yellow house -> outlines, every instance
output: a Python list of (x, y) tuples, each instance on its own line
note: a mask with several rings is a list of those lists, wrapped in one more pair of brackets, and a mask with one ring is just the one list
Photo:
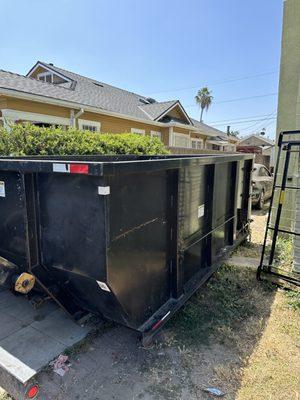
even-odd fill
[(214, 128), (190, 118), (178, 99), (159, 103), (151, 98), (132, 93), (98, 81), (88, 78), (43, 62), (38, 61), (31, 69), (26, 76), (0, 70), (0, 122), (5, 126), (14, 123), (29, 122), (40, 126), (59, 125), (64, 127), (71, 126), (95, 132), (116, 133), (130, 132), (143, 135), (149, 135), (159, 137), (172, 152), (198, 152), (203, 149), (227, 151), (236, 151), (236, 139)]

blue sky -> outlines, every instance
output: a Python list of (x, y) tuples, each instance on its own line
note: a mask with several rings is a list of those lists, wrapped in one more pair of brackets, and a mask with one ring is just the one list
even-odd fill
[[(192, 117), (199, 118), (199, 111), (194, 102), (194, 97), (198, 88), (206, 85), (213, 91), (214, 103), (208, 113), (204, 115), (204, 121), (223, 130), (229, 124), (243, 135), (258, 131), (265, 127), (269, 136), (274, 138), (277, 100), (283, 0), (109, 0), (59, 0), (46, 1), (42, 0), (1, 0), (1, 23), (0, 68), (25, 74), (38, 59), (134, 92), (151, 96), (160, 101), (178, 98)], [(238, 101), (229, 101), (243, 98)]]

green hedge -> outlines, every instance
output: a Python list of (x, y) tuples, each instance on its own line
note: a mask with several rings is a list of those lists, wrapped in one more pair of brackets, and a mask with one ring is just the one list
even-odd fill
[(128, 133), (120, 134), (104, 134), (94, 133), (87, 131), (80, 131), (72, 128), (65, 131), (60, 128), (41, 128), (29, 124), (23, 125), (15, 125), (8, 131), (0, 127), (0, 155), (22, 156), (27, 155), (101, 155), (109, 154), (111, 155), (124, 154), (147, 155), (164, 154), (169, 154), (162, 142), (157, 138)]

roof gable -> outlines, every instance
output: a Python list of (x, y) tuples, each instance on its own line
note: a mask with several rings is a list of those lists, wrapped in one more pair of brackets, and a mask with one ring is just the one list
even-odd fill
[(253, 134), (252, 134), (240, 139), (239, 144), (242, 145), (251, 145), (266, 146), (266, 145), (270, 146), (274, 146), (275, 144), (272, 140), (261, 135)]
[(160, 102), (156, 102), (140, 106), (140, 109), (152, 119), (155, 121), (163, 121), (167, 116), (171, 120), (177, 121), (186, 124), (194, 125), (191, 120), (179, 101), (180, 100), (172, 100), (174, 101)]
[(158, 102), (150, 103), (139, 106), (139, 108), (153, 120), (155, 120), (160, 117), (163, 113), (175, 104), (176, 104), (176, 101), (169, 101), (165, 102)]
[(27, 74), (26, 77), (34, 78), (35, 79), (39, 80), (39, 77), (48, 73), (52, 73), (53, 77), (54, 78), (52, 83), (57, 84), (64, 84), (68, 83), (70, 84), (72, 83), (72, 79), (71, 79), (65, 75), (55, 70), (51, 64), (47, 64), (43, 63), (39, 60), (31, 69)]

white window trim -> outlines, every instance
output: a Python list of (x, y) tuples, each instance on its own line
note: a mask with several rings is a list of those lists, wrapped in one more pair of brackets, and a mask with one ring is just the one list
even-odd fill
[(231, 152), (235, 152), (236, 150), (236, 146), (232, 144), (228, 143), (230, 144), (225, 145), (224, 147), (224, 151)]
[(176, 103), (171, 106), (162, 114), (158, 117), (157, 118), (156, 120), (160, 120), (161, 119), (171, 111), (175, 108), (178, 107), (179, 107), (188, 122), (188, 123), (192, 125), (190, 118), (179, 101), (176, 102)]
[(196, 142), (201, 143), (201, 147), (199, 148), (196, 147), (197, 151), (198, 150), (204, 149), (204, 143), (203, 139), (197, 138), (191, 138), (191, 148), (193, 148), (192, 145), (193, 142)]
[(131, 133), (139, 134), (141, 135), (145, 135), (145, 130), (136, 128), (131, 128)]
[(31, 76), (32, 76), (37, 69), (41, 67), (42, 68), (47, 72), (45, 73), (49, 72), (55, 75), (60, 77), (66, 81), (69, 82), (71, 82), (71, 79), (50, 68), (47, 67), (41, 63), (38, 62), (29, 72), (26, 76), (30, 77)]
[(153, 137), (158, 137), (161, 141), (162, 135), (160, 131), (155, 131), (151, 130), (150, 132), (150, 136)]
[(95, 121), (80, 119), (78, 119), (78, 126), (81, 131), (83, 129), (83, 125), (86, 125), (96, 127), (96, 131), (99, 132), (101, 131), (101, 123), (99, 121)]
[(51, 83), (53, 83), (53, 74), (54, 76), (53, 72), (49, 71), (45, 71), (47, 72), (44, 72), (37, 74), (37, 77), (39, 81), (41, 77), (51, 76)]
[(185, 134), (177, 132), (173, 132), (172, 135), (172, 147), (177, 147), (179, 146), (175, 146), (175, 140), (176, 136), (179, 137), (183, 137), (187, 139), (188, 141), (188, 146), (186, 147), (181, 147), (184, 148), (191, 148), (191, 144), (190, 137), (188, 134)]
[(69, 126), (70, 124), (70, 119), (51, 115), (47, 115), (43, 114), (33, 113), (22, 111), (7, 109), (2, 109), (2, 115), (7, 124), (9, 122), (13, 123), (18, 120), (22, 120), (30, 122), (43, 123), (51, 124), (56, 125), (64, 125)]

